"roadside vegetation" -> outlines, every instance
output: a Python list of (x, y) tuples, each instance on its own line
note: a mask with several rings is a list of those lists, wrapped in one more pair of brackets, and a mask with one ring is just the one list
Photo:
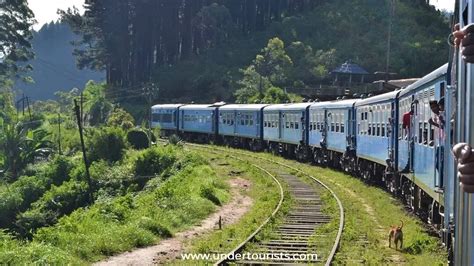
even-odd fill
[(0, 93), (0, 99), (5, 106), (0, 116), (0, 262), (8, 264), (87, 264), (124, 251), (153, 244), (163, 238), (167, 238), (205, 218), (217, 208), (229, 200), (229, 188), (211, 167), (205, 158), (178, 145), (149, 145), (155, 140), (154, 133), (136, 126), (137, 122), (129, 113), (105, 99), (106, 85), (89, 82), (83, 92), (87, 101), (84, 105), (81, 122), (84, 128), (84, 135), (90, 175), (88, 179), (82, 153), (75, 114), (70, 112), (57, 113), (58, 110), (73, 110), (73, 99), (79, 99), (76, 91), (59, 94), (60, 101), (38, 103), (32, 115), (15, 112), (11, 93), (7, 91)]

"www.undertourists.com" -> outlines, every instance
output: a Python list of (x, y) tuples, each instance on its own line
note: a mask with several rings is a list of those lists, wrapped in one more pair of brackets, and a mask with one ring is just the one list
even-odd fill
[(317, 261), (319, 255), (315, 254), (291, 254), (280, 252), (282, 253), (252, 253), (246, 252), (248, 253), (223, 254), (215, 253), (209, 254), (201, 253), (187, 253), (181, 254), (181, 260), (199, 260), (214, 261), (218, 261), (226, 259), (233, 260), (256, 261), (256, 260), (261, 261)]

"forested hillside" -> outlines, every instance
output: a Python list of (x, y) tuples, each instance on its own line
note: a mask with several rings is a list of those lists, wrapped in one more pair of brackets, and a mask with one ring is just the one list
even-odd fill
[(94, 80), (99, 81), (104, 80), (105, 76), (103, 73), (87, 69), (79, 70), (75, 63), (75, 59), (72, 53), (74, 48), (70, 42), (78, 38), (72, 32), (68, 25), (64, 23), (52, 22), (43, 26), (38, 32), (33, 32), (32, 47), (35, 57), (29, 62), (34, 69), (28, 74), (32, 77), (33, 83), (25, 83), (21, 81), (17, 81), (14, 88), (19, 92), (24, 92), (26, 96), (39, 100), (50, 99), (55, 98), (54, 93), (61, 90), (68, 91), (74, 88), (83, 88), (85, 83), (90, 80)]
[[(139, 1), (120, 0), (116, 1), (91, 1), (86, 4), (86, 11), (84, 16), (73, 10), (64, 12), (63, 17), (82, 38), (81, 45), (75, 52), (80, 66), (107, 71), (107, 82), (123, 97), (149, 82), (155, 82), (160, 87), (158, 98), (163, 101), (191, 101), (231, 100), (235, 91), (243, 87), (245, 70), (251, 70), (254, 64), (256, 73), (267, 81), (273, 69), (258, 69), (256, 55), (275, 37), (282, 41), (291, 62), (285, 67), (273, 65), (282, 69), (285, 78), (272, 86), (283, 88), (295, 86), (318, 86), (328, 75), (334, 66), (350, 60), (362, 66), (370, 72), (385, 70), (388, 31), (391, 1), (367, 0), (342, 1), (306, 0), (221, 0)], [(447, 61), (448, 51), (446, 40), (449, 33), (449, 26), (445, 17), (425, 1), (402, 0), (394, 2), (390, 72), (397, 72), (399, 77), (420, 77)], [(291, 58), (292, 51), (298, 58)], [(309, 57), (301, 56), (310, 53)]]

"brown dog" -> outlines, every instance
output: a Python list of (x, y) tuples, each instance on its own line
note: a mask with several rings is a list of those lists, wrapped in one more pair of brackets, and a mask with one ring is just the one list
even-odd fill
[(391, 242), (393, 237), (395, 245), (396, 250), (398, 250), (398, 244), (400, 241), (400, 249), (402, 249), (403, 245), (403, 234), (402, 230), (403, 226), (403, 221), (401, 221), (401, 225), (399, 226), (391, 226), (391, 228), (389, 232), (389, 247), (391, 247)]

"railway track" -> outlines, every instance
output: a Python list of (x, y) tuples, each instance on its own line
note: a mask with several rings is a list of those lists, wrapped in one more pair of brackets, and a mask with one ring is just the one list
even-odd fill
[[(263, 237), (257, 237), (270, 221), (280, 210), (283, 198), (267, 220), (244, 241), (227, 254), (226, 258), (219, 261), (214, 265), (244, 264), (249, 265), (271, 264), (275, 265), (304, 263), (329, 265), (332, 261), (339, 245), (344, 222), (344, 211), (340, 201), (332, 190), (315, 177), (301, 170), (286, 164), (269, 160), (261, 157), (223, 148), (186, 143), (187, 146), (220, 155), (225, 154), (237, 160), (247, 162), (276, 179), (286, 184), (290, 196), (291, 204), (290, 208), (282, 217), (280, 222), (272, 226), (271, 233)], [(321, 198), (321, 194), (327, 190), (337, 203), (339, 214), (332, 217), (324, 212), (324, 203)], [(332, 222), (335, 222), (334, 218), (338, 220), (337, 232), (329, 232), (318, 230)], [(280, 195), (283, 197), (283, 190)]]

